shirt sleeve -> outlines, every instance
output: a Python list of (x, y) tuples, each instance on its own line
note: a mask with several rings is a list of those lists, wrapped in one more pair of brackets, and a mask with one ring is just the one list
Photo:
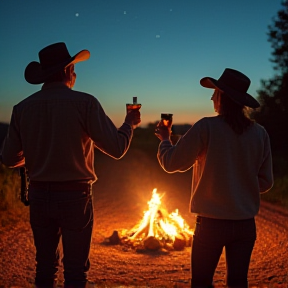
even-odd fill
[(24, 165), (25, 163), (25, 159), (22, 147), (21, 139), (18, 122), (17, 121), (17, 111), (15, 107), (14, 106), (13, 110), (9, 127), (7, 135), (3, 142), (2, 149), (2, 163), (7, 166), (11, 168), (19, 167)]
[(203, 146), (203, 141), (201, 138), (201, 136), (199, 124), (194, 124), (188, 131), (185, 135), (183, 135), (176, 145), (172, 145), (170, 141), (166, 140), (161, 142), (158, 148), (157, 158), (161, 166), (166, 172), (171, 173), (180, 172), (184, 172), (190, 169), (194, 164)]
[(87, 129), (88, 134), (94, 142), (95, 146), (104, 153), (115, 159), (119, 159), (123, 157), (127, 152), (131, 142), (133, 135), (133, 130), (131, 126), (125, 123), (118, 129), (116, 127), (109, 117), (107, 116), (98, 100), (93, 97), (91, 101), (87, 110)]

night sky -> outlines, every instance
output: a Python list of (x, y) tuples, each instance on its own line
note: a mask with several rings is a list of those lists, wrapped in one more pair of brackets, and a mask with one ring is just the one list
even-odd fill
[(31, 94), (39, 90), (42, 86), (28, 84), (24, 78), (24, 71), (29, 62), (38, 60), (38, 52), (47, 45), (57, 42), (65, 42), (72, 57), (84, 48), (91, 52), (90, 60), (76, 64), (77, 81), (74, 89), (89, 93), (97, 97), (104, 109), (116, 126), (120, 126), (124, 119), (126, 111), (125, 104), (132, 101), (134, 95), (142, 105), (142, 125), (159, 120), (161, 112), (174, 113), (174, 123), (192, 123), (205, 116), (210, 116), (214, 114), (211, 98), (212, 90), (203, 88), (198, 81), (203, 77), (208, 76), (218, 79), (226, 67), (239, 70), (248, 76), (252, 82), (248, 92), (256, 97), (262, 79), (269, 79), (274, 74), (271, 61), (271, 46), (267, 39), (268, 26), (281, 8), (281, 0), (244, 0), (240, 1), (226, 0), (97, 0), (0, 0), (0, 7), (0, 122), (9, 122), (13, 106)]

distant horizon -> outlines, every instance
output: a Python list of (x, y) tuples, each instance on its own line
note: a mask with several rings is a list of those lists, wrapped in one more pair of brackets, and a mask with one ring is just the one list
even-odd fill
[[(191, 111), (191, 113), (183, 113), (178, 107), (174, 114), (173, 109), (169, 110), (161, 110), (157, 111), (147, 112), (147, 108), (141, 102), (142, 106), (140, 110), (142, 119), (142, 123), (138, 126), (145, 128), (150, 124), (157, 123), (161, 118), (161, 113), (169, 113), (173, 114), (173, 125), (192, 125), (203, 117), (207, 117), (216, 116), (216, 114), (213, 109), (213, 104), (211, 100), (210, 101), (211, 96), (209, 96), (207, 100), (207, 106), (211, 111), (205, 115), (204, 115), (202, 111)], [(126, 102), (122, 105), (119, 104), (119, 106), (122, 106), (122, 116), (119, 112), (117, 115), (114, 114), (112, 109), (108, 106), (108, 109), (106, 109), (101, 102), (100, 102), (106, 113), (108, 117), (112, 120), (116, 127), (120, 127), (123, 123), (125, 118), (126, 113)], [(10, 113), (9, 118), (2, 120), (0, 119), (0, 123), (9, 124), (13, 107), (13, 105)], [(145, 123), (143, 120), (143, 114), (145, 117)], [(127, 103), (133, 102), (131, 96), (131, 102), (127, 101)], [(116, 110), (117, 110), (117, 107), (112, 107)], [(209, 89), (211, 92), (212, 94), (212, 89)], [(15, 103), (16, 106), (19, 103)], [(137, 101), (140, 103), (140, 100)], [(178, 109), (178, 114), (177, 112)]]
[[(174, 123), (171, 125), (178, 127), (180, 127), (191, 126), (195, 124), (195, 122), (191, 123)], [(149, 125), (153, 125), (158, 123), (158, 120), (157, 120), (153, 122), (148, 122), (148, 123), (144, 125), (144, 124), (138, 126), (137, 128), (141, 128), (145, 129), (149, 127)], [(0, 121), (0, 125), (5, 125), (9, 126), (10, 124), (11, 123), (7, 122)], [(119, 125), (118, 129), (120, 127)]]

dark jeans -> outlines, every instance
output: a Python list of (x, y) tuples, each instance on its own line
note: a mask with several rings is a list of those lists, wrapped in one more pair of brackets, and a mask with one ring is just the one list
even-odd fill
[(85, 287), (87, 280), (87, 272), (90, 266), (89, 259), (89, 255), (92, 231), (93, 227), (93, 209), (91, 191), (91, 185), (80, 183), (83, 185), (76, 184), (65, 186), (56, 187), (48, 183), (43, 187), (40, 185), (32, 185), (29, 189), (30, 213), (30, 222), (34, 237), (34, 242), (36, 249), (36, 274), (35, 283), (37, 287), (52, 287), (56, 280), (59, 262), (59, 246), (60, 236), (62, 236), (64, 276), (65, 282), (65, 287)]
[(226, 220), (206, 218), (197, 216), (196, 225), (193, 238), (192, 247), (191, 263), (192, 273), (191, 287), (213, 287), (213, 277), (220, 257), (222, 253), (223, 247), (225, 247), (226, 265), (226, 285), (229, 287), (248, 287), (247, 277), (250, 260), (256, 237), (256, 228), (254, 218), (245, 220)]

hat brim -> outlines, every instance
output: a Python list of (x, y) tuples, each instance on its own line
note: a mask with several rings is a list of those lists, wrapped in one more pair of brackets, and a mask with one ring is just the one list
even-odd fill
[(74, 64), (82, 61), (86, 61), (90, 56), (90, 52), (87, 50), (82, 50), (74, 56), (59, 64), (55, 66), (48, 69), (43, 70), (41, 65), (38, 61), (33, 61), (27, 65), (26, 70), (25, 68), (24, 76), (27, 82), (31, 84), (40, 84), (45, 82), (50, 76), (64, 68), (72, 64)]
[(214, 89), (218, 88), (222, 91), (234, 101), (238, 104), (241, 105), (249, 107), (255, 109), (259, 107), (260, 107), (260, 105), (258, 101), (253, 97), (249, 94), (244, 92), (240, 92), (237, 90), (235, 90), (224, 84), (213, 78), (209, 77), (205, 77), (200, 80), (200, 83), (203, 87), (208, 88)]

